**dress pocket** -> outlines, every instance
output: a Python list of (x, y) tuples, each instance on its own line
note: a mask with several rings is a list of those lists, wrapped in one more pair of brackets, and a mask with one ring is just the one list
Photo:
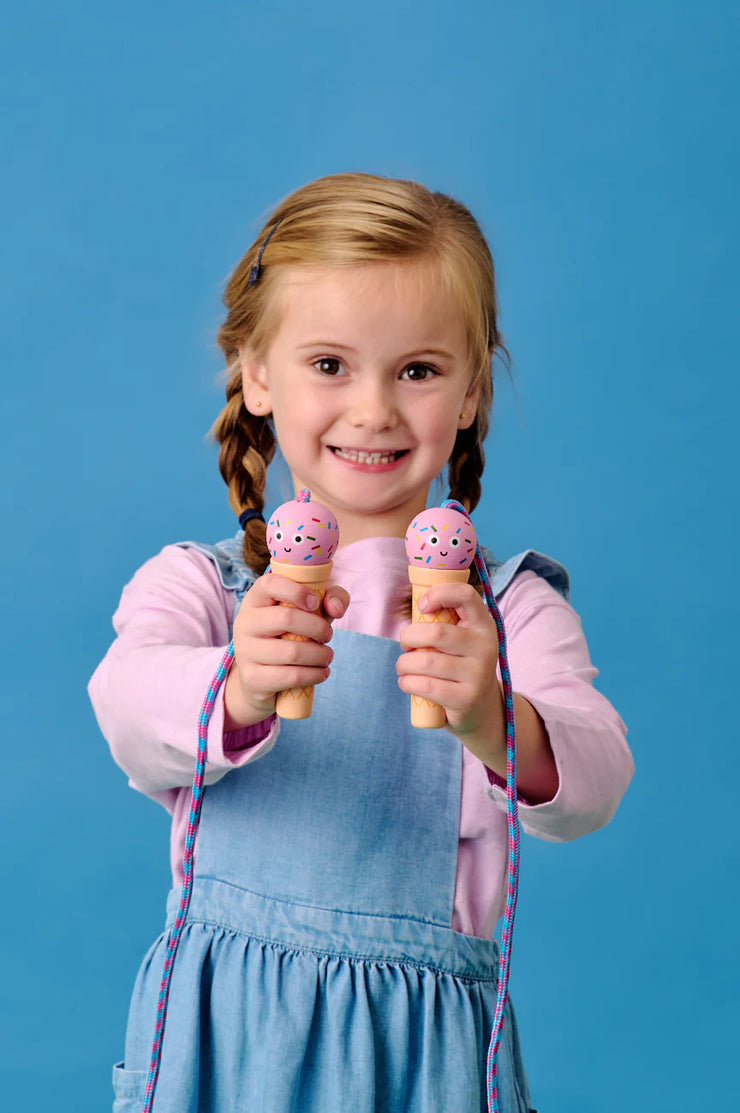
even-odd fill
[(144, 1102), (146, 1090), (147, 1072), (142, 1070), (129, 1070), (125, 1068), (124, 1063), (120, 1062), (114, 1065), (112, 1079), (115, 1100), (113, 1106), (112, 1113), (140, 1113)]

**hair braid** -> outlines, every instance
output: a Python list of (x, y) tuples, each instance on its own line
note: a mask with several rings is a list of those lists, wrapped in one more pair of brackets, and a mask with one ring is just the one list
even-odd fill
[[(488, 415), (479, 413), (471, 428), (459, 430), (448, 466), (449, 498), (458, 500), (470, 514), (478, 504), (481, 494), (481, 478), (484, 467), (484, 455), (483, 442), (488, 426)], [(470, 583), (482, 595), (484, 591), (474, 564), (470, 568)]]
[[(269, 418), (251, 415), (244, 406), (240, 368), (232, 370), (226, 386), (227, 403), (214, 424), (212, 434), (220, 442), (219, 469), (228, 489), (229, 503), (237, 516), (246, 509), (254, 508), (262, 514), (264, 507), (264, 492), (268, 466), (275, 453), (275, 437)], [(243, 550), (245, 563), (260, 576), (269, 564), (269, 551), (265, 540), (266, 525), (256, 518), (245, 524)]]
[(449, 498), (459, 501), (469, 513), (477, 506), (481, 495), (481, 478), (484, 468), (485, 456), (478, 418), (471, 427), (458, 432), (448, 466)]
[(497, 325), (495, 301), (488, 323), (489, 342), (487, 359), (480, 371), (478, 380), (480, 389), (479, 400), (475, 419), (470, 427), (458, 431), (448, 465), (449, 498), (459, 501), (470, 514), (479, 503), (482, 491), (481, 480), (485, 464), (484, 444), (488, 433), (494, 391), (493, 370), (493, 358), (498, 358), (511, 378), (511, 358)]

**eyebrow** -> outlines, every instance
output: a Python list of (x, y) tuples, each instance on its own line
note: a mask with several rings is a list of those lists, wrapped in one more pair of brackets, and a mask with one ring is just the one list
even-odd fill
[(350, 346), (333, 341), (320, 339), (308, 343), (297, 346), (297, 350), (303, 350), (311, 348), (327, 348), (339, 349), (356, 354), (356, 350)]
[[(357, 354), (357, 350), (350, 346), (333, 341), (320, 339), (315, 341), (297, 346), (298, 351), (310, 349), (332, 349), (345, 351), (353, 354)], [(422, 347), (400, 357), (403, 360), (414, 358), (421, 358), (424, 356), (439, 356), (450, 359), (454, 358), (453, 354), (444, 349), (431, 347)]]

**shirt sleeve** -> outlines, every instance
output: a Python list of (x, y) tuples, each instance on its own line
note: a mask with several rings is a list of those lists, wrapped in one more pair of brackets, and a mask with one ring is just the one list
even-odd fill
[[(197, 550), (168, 546), (139, 569), (124, 590), (112, 621), (117, 637), (90, 680), (88, 690), (101, 731), (108, 742), (115, 761), (127, 773), (131, 786), (171, 808), (173, 791), (192, 783), (198, 744), (199, 715), (207, 690), (230, 640), (230, 620), (234, 604), (232, 594), (222, 587), (214, 564)], [(263, 756), (274, 744), (279, 729), (276, 717), (234, 732), (224, 732), (223, 684), (217, 695), (209, 724), (205, 783), (214, 783), (230, 770)]]
[[(613, 816), (634, 772), (633, 759), (626, 741), (626, 725), (606, 697), (592, 685), (598, 671), (592, 664), (578, 614), (552, 586), (534, 572), (526, 571), (517, 575), (499, 603), (506, 632), (510, 673), (514, 691), (526, 698), (540, 715), (548, 733), (559, 776), (559, 787), (553, 800), (535, 806), (520, 797), (519, 813), (522, 830), (536, 837), (555, 842), (571, 840), (606, 825)], [(505, 781), (488, 769), (489, 795), (500, 808), (506, 809)]]

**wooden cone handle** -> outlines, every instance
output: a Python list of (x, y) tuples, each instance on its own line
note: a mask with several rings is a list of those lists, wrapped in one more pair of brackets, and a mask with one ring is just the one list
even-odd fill
[[(321, 602), (325, 593), (332, 567), (332, 561), (319, 565), (291, 565), (271, 560), (271, 566), (273, 573), (285, 576), (296, 582), (304, 584), (317, 594)], [(275, 713), (281, 718), (289, 720), (300, 720), (310, 717), (313, 706), (314, 686), (305, 686), (277, 693)], [(285, 634), (281, 636), (287, 640), (302, 641), (309, 640), (301, 636)], [(288, 606), (292, 604), (280, 604)]]
[[(418, 601), (428, 588), (436, 584), (445, 583), (467, 583), (469, 579), (469, 569), (433, 569), (409, 565), (409, 579), (412, 585), (412, 622), (457, 624), (458, 618), (456, 610), (444, 609), (434, 612), (421, 613), (418, 609)], [(445, 726), (447, 720), (444, 707), (418, 696), (411, 695), (410, 713), (412, 726), (420, 728), (440, 728)]]

